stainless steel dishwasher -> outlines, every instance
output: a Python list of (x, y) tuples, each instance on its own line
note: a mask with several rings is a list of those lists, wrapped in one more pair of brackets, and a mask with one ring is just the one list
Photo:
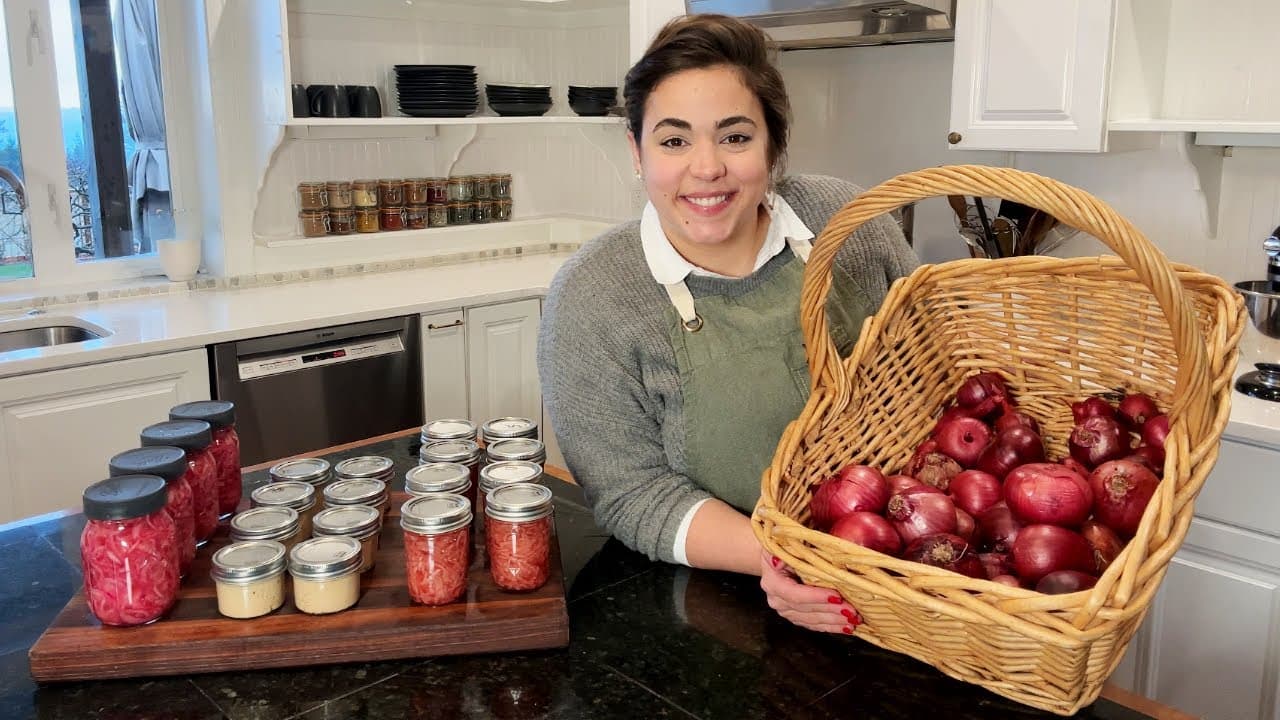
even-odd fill
[(215, 397), (235, 402), (243, 465), (249, 465), (413, 427), (423, 423), (419, 318), (415, 315), (337, 326), (214, 345), (210, 348)]

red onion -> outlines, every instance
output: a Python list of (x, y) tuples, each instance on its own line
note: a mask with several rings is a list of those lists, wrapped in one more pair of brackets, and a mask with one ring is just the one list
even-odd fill
[(915, 486), (928, 487), (913, 477), (902, 474), (889, 476), (886, 481), (889, 486), (891, 495)]
[(967, 378), (957, 391), (956, 396), (957, 405), (970, 409), (975, 417), (986, 417), (1007, 401), (1008, 397), (1007, 389), (1003, 379), (999, 374), (992, 372), (984, 372)]
[(1040, 427), (1038, 421), (1029, 415), (1015, 409), (1011, 406), (1006, 406), (1004, 411), (994, 423), (994, 429), (998, 435), (1014, 427), (1023, 427), (1030, 430), (1038, 435), (1040, 432)]
[(901, 538), (889, 521), (877, 514), (869, 512), (857, 511), (841, 517), (831, 528), (831, 534), (880, 553), (896, 556), (901, 548)]
[(904, 542), (910, 543), (923, 536), (941, 533), (954, 533), (957, 526), (957, 518), (953, 501), (945, 494), (914, 490), (910, 490), (890, 496), (885, 516), (892, 523)]
[(1115, 420), (1096, 416), (1087, 418), (1075, 426), (1069, 438), (1069, 446), (1072, 457), (1091, 469), (1107, 461), (1117, 459), (1129, 452), (1129, 442), (1123, 431)]
[(996, 552), (1005, 553), (1010, 551), (1022, 525), (1013, 515), (1005, 502), (1001, 501), (992, 506), (977, 517), (980, 544), (983, 548)]
[(950, 533), (937, 533), (919, 538), (910, 544), (904, 554), (905, 559), (936, 567), (947, 569), (973, 578), (987, 579), (982, 563), (977, 554), (964, 539)]
[(1169, 432), (1169, 420), (1167, 415), (1158, 415), (1151, 418), (1142, 426), (1141, 433), (1143, 444), (1164, 450), (1166, 438)]
[(962, 470), (961, 466), (954, 460), (941, 452), (934, 451), (916, 455), (903, 473), (913, 477), (923, 483), (944, 491), (948, 488), (952, 478)]
[(1060, 464), (1048, 463), (1033, 463), (1017, 467), (1007, 476), (1004, 486), (1004, 499), (1015, 518), (1026, 524), (1046, 524), (1077, 528), (1088, 516), (1093, 506), (1093, 493), (1087, 479)]
[(968, 513), (958, 507), (956, 508), (957, 524), (955, 534), (961, 537), (970, 543), (974, 543), (976, 539), (976, 523), (973, 517)]
[(930, 435), (931, 438), (936, 438), (941, 428), (954, 419), (969, 417), (973, 417), (972, 410), (958, 405), (947, 408), (938, 419)]
[(1012, 447), (997, 441), (988, 446), (978, 460), (977, 468), (994, 476), (999, 479), (1003, 479), (1010, 471), (1022, 463), (1016, 450)]
[(982, 562), (987, 577), (993, 579), (998, 576), (1003, 575), (1011, 575), (1013, 571), (1012, 561), (1007, 553), (989, 552), (979, 554), (980, 561)]
[(1071, 570), (1059, 570), (1045, 575), (1036, 585), (1036, 590), (1041, 593), (1048, 594), (1063, 594), (1082, 591), (1092, 588), (1097, 583), (1097, 578), (1087, 573)]
[(955, 460), (963, 467), (970, 468), (975, 466), (983, 450), (991, 440), (992, 435), (991, 430), (981, 419), (961, 417), (952, 419), (945, 425), (939, 427), (936, 438), (940, 451)]
[(1008, 586), (1015, 587), (1021, 587), (1021, 583), (1014, 575), (1000, 575), (990, 578), (992, 582), (994, 582)]
[(816, 528), (826, 530), (841, 517), (852, 512), (863, 511), (875, 513), (882, 513), (890, 495), (888, 483), (879, 469), (865, 465), (850, 465), (841, 469), (837, 475), (824, 481), (814, 493), (809, 506)]
[(1026, 584), (1035, 585), (1047, 574), (1060, 570), (1076, 570), (1082, 572), (1092, 571), (1094, 567), (1092, 548), (1082, 536), (1070, 530), (1052, 525), (1028, 525), (1021, 530), (1013, 544), (1011, 555), (1017, 576)]
[(949, 493), (957, 506), (975, 517), (1002, 499), (1002, 488), (1000, 480), (990, 473), (975, 469), (962, 471), (953, 478), (949, 487)]
[(1136, 533), (1143, 514), (1158, 485), (1159, 481), (1153, 472), (1141, 464), (1127, 460), (1116, 460), (1102, 464), (1091, 473), (1089, 481), (1094, 497), (1093, 508), (1094, 518), (1122, 536), (1130, 537)]
[(1153, 472), (1158, 478), (1162, 478), (1165, 459), (1165, 453), (1163, 449), (1148, 445), (1141, 445), (1133, 449), (1132, 453), (1124, 459), (1130, 460), (1136, 462), (1145, 466)]
[(1084, 477), (1088, 476), (1091, 470), (1078, 461), (1067, 455), (1059, 463)]
[(1086, 419), (1090, 417), (1103, 417), (1113, 420), (1115, 415), (1113, 407), (1105, 400), (1098, 397), (1089, 397), (1082, 401), (1071, 403), (1071, 409), (1075, 425), (1079, 425)]
[(1015, 450), (1020, 460), (1020, 464), (1043, 462), (1045, 458), (1044, 444), (1039, 434), (1025, 427), (1016, 427), (1008, 430), (998, 435), (997, 442), (1010, 447)]
[(1116, 411), (1116, 417), (1128, 431), (1138, 432), (1148, 419), (1161, 414), (1155, 401), (1149, 396), (1142, 393), (1133, 393), (1125, 396), (1118, 405)]
[(1100, 575), (1106, 570), (1115, 559), (1123, 548), (1123, 544), (1114, 531), (1102, 524), (1093, 520), (1089, 520), (1081, 527), (1081, 534), (1092, 546), (1096, 572)]

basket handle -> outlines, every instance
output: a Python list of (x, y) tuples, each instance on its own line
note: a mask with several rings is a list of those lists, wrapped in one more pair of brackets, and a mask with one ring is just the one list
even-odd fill
[[(1209, 363), (1205, 343), (1193, 311), (1167, 257), (1136, 228), (1109, 205), (1083, 190), (1037, 174), (1008, 168), (966, 165), (930, 168), (899, 175), (863, 193), (835, 213), (817, 238), (804, 272), (800, 316), (813, 392), (821, 386), (848, 388), (845, 370), (827, 330), (826, 301), (832, 282), (831, 269), (838, 250), (854, 231), (874, 218), (912, 202), (936, 196), (956, 195), (1006, 198), (1049, 213), (1063, 223), (1098, 238), (1123, 259), (1154, 296), (1170, 326), (1174, 348), (1179, 362), (1170, 417), (1185, 417), (1193, 432), (1202, 430), (1212, 421), (1207, 405), (1190, 401), (1210, 391)], [(1196, 417), (1183, 416), (1190, 407)]]

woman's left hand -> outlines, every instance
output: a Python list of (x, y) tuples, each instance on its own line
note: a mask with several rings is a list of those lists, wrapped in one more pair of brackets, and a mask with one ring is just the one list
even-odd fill
[(782, 561), (762, 550), (761, 586), (768, 598), (768, 604), (785, 619), (799, 626), (815, 631), (852, 634), (862, 621), (858, 613), (835, 592), (829, 589), (804, 585)]

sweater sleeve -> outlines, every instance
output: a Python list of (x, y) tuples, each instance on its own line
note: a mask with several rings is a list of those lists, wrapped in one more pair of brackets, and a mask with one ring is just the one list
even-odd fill
[(676, 543), (683, 521), (694, 506), (711, 495), (671, 467), (663, 443), (659, 418), (660, 409), (646, 390), (635, 354), (620, 351), (617, 340), (609, 333), (610, 310), (588, 291), (588, 283), (574, 283), (571, 265), (566, 265), (553, 283), (544, 305), (538, 344), (538, 363), (544, 401), (554, 430), (570, 472), (583, 487), (597, 522), (626, 545), (656, 560), (678, 562)]

